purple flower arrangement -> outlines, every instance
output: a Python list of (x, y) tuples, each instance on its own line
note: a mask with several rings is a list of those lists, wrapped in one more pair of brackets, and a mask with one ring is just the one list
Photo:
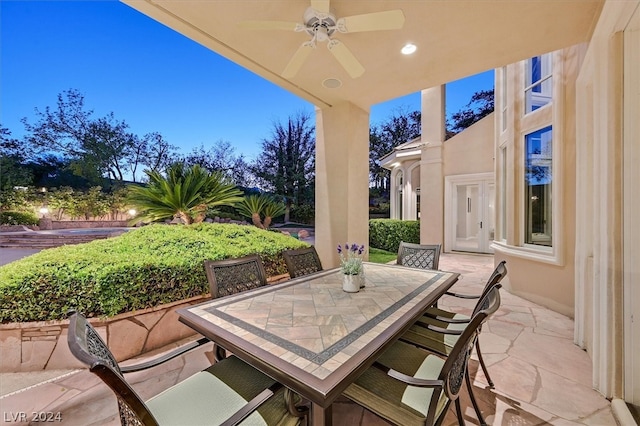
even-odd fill
[(338, 245), (337, 248), (341, 261), (341, 267), (343, 274), (350, 275), (359, 275), (362, 271), (362, 267), (363, 257), (365, 253), (365, 245), (350, 244), (346, 243), (344, 246)]

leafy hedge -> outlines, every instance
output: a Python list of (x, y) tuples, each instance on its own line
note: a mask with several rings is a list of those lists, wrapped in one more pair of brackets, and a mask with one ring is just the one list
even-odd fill
[(401, 241), (412, 243), (420, 243), (420, 221), (388, 219), (371, 219), (369, 222), (369, 242), (370, 246), (394, 253), (397, 253)]
[(118, 237), (46, 250), (0, 267), (0, 323), (65, 319), (66, 310), (75, 307), (89, 316), (112, 316), (120, 313), (147, 308), (208, 293), (209, 287), (202, 263), (206, 259), (214, 260), (237, 257), (257, 253), (261, 255), (268, 277), (287, 272), (281, 252), (286, 249), (306, 247), (307, 244), (276, 232), (266, 231), (250, 226), (202, 223), (188, 226), (153, 225), (130, 231)]
[(6, 211), (4, 212), (0, 212), (0, 225), (37, 225), (39, 222), (38, 218), (32, 213), (28, 213), (12, 211)]

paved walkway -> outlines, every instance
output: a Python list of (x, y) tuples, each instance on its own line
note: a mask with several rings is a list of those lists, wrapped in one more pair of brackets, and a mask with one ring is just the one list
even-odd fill
[(10, 248), (0, 247), (0, 266), (4, 265), (27, 256), (34, 254), (40, 251), (39, 249), (32, 249)]
[[(489, 425), (616, 425), (608, 401), (591, 388), (591, 363), (588, 354), (573, 344), (573, 320), (502, 291), (502, 306), (484, 327), (480, 340), (484, 355), (496, 386), (495, 390), (489, 389), (486, 381), (476, 362), (472, 362), (471, 371), (474, 382), (474, 389)], [(8, 422), (12, 413), (46, 411), (60, 414), (64, 425), (118, 425), (116, 398), (101, 381), (86, 371), (64, 372), (64, 376), (0, 397), (0, 424), (28, 424), (28, 422)], [(185, 355), (151, 371), (127, 374), (127, 378), (144, 399), (148, 398), (209, 365), (203, 349)], [(482, 288), (493, 268), (493, 256), (443, 254), (440, 260), (441, 269), (462, 273), (462, 279), (455, 286), (457, 291), (473, 293)], [(344, 399), (340, 399), (334, 405), (334, 425), (349, 426), (358, 425), (375, 426), (388, 424), (375, 415)], [(459, 299), (442, 298), (440, 306), (469, 313), (474, 303), (458, 303)], [(463, 390), (462, 401), (466, 423), (474, 424), (478, 423)], [(37, 383), (45, 378), (38, 373), (23, 375), (20, 387), (32, 382)], [(3, 373), (0, 377), (0, 387), (6, 389), (10, 382), (17, 383), (17, 378)], [(457, 424), (455, 414), (450, 410), (443, 425), (450, 426)]]

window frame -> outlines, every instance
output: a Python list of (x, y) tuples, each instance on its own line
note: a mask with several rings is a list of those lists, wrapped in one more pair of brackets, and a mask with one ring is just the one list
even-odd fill
[[(506, 229), (507, 233), (494, 241), (492, 245), (495, 251), (510, 256), (558, 266), (564, 266), (564, 248), (566, 237), (565, 221), (563, 217), (565, 206), (563, 201), (565, 164), (563, 158), (565, 130), (564, 118), (565, 101), (565, 88), (561, 83), (564, 77), (563, 50), (545, 53), (552, 57), (552, 97), (548, 104), (529, 113), (524, 114), (525, 102), (524, 91), (519, 90), (507, 96), (507, 108), (513, 108), (514, 115), (505, 132), (496, 132), (497, 146), (496, 163), (500, 163), (501, 148), (506, 148), (507, 161), (514, 161), (513, 165), (506, 177), (506, 185), (497, 178), (496, 183), (500, 182), (506, 203), (506, 214), (513, 218), (513, 229), (507, 219), (499, 217), (501, 222), (499, 230)], [(525, 182), (525, 135), (549, 126), (553, 129), (552, 159), (554, 169), (552, 199), (553, 247), (525, 244), (525, 216), (524, 212)], [(525, 87), (529, 60), (522, 60), (516, 66), (515, 87)], [(506, 193), (508, 185), (513, 185), (514, 192)]]
[[(552, 77), (554, 73), (554, 57), (553, 52), (532, 57), (524, 61), (525, 67), (523, 97), (523, 112), (525, 116), (535, 112), (552, 104), (554, 99), (554, 90)], [(534, 88), (538, 86), (542, 87), (548, 80), (552, 80), (549, 83), (550, 87), (550, 91), (548, 94), (548, 101), (544, 104), (534, 109), (532, 103), (530, 105), (528, 92), (534, 93)], [(533, 80), (533, 76), (532, 61), (536, 58), (540, 58), (540, 78), (534, 81)], [(547, 74), (542, 74), (544, 71), (544, 67), (549, 69)], [(541, 91), (536, 93), (543, 95), (547, 95)]]
[[(523, 136), (522, 144), (523, 148), (523, 158), (521, 164), (523, 168), (522, 179), (522, 192), (523, 194), (521, 207), (524, 215), (522, 222), (523, 229), (522, 236), (522, 243), (523, 247), (536, 248), (536, 249), (543, 248), (546, 252), (546, 249), (553, 248), (555, 240), (554, 238), (555, 234), (554, 211), (555, 206), (554, 201), (555, 178), (556, 172), (556, 162), (554, 158), (555, 136), (553, 125), (552, 124), (527, 132)], [(549, 235), (551, 239), (551, 245), (535, 244), (527, 241), (529, 232), (528, 227), (528, 219), (527, 212), (530, 207), (529, 192), (527, 186), (527, 170), (526, 165), (530, 158), (527, 147), (527, 138), (538, 132), (546, 132), (551, 131), (551, 157), (550, 161), (551, 179), (551, 190), (550, 209), (551, 211), (550, 218), (551, 223)]]

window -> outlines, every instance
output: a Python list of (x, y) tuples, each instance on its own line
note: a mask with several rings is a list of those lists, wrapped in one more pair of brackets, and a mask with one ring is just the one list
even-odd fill
[(540, 55), (527, 60), (526, 70), (525, 91), (525, 114), (534, 111), (550, 102), (552, 98), (552, 58), (551, 54)]
[(499, 236), (501, 240), (506, 240), (507, 232), (507, 203), (506, 198), (507, 176), (507, 148), (503, 146), (500, 150), (501, 155), (500, 184), (500, 236)]
[(552, 247), (552, 127), (548, 126), (525, 136), (525, 243), (535, 245)]
[(403, 219), (403, 174), (400, 170), (396, 176), (396, 206), (397, 218), (401, 220)]
[(501, 126), (503, 133), (507, 128), (507, 66), (502, 67), (501, 80), (500, 100), (501, 110)]

